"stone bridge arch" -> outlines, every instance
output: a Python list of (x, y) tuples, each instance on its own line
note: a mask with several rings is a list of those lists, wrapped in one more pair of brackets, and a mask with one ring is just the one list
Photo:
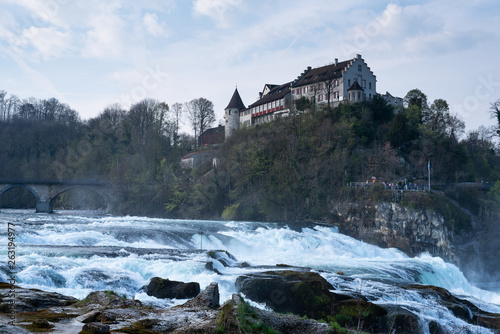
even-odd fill
[(49, 195), (50, 199), (50, 205), (52, 210), (53, 201), (59, 196), (69, 191), (74, 190), (83, 190), (90, 191), (97, 194), (103, 198), (106, 203), (108, 210), (114, 199), (110, 192), (103, 188), (97, 188), (92, 186), (78, 185), (67, 185), (69, 186), (53, 188)]
[(7, 184), (9, 185), (2, 184), (4, 185), (0, 185), (0, 200), (4, 193), (14, 188), (22, 188), (26, 189), (34, 195), (37, 203), (41, 202), (41, 199), (36, 189), (28, 185), (24, 184)]
[(65, 181), (21, 180), (17, 180), (17, 182), (7, 182), (0, 180), (0, 197), (7, 191), (13, 188), (20, 187), (27, 189), (36, 197), (36, 212), (45, 213), (49, 213), (53, 212), (52, 204), (52, 200), (61, 194), (72, 189), (88, 189), (94, 191), (100, 195), (106, 200), (108, 209), (109, 209), (114, 205), (117, 200), (117, 195), (120, 191), (120, 188), (108, 183), (104, 183), (93, 180), (71, 180)]

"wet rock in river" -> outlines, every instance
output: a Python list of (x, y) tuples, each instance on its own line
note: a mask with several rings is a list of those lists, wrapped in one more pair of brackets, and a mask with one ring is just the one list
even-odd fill
[(313, 272), (282, 270), (284, 271), (270, 271), (261, 273), (249, 274), (238, 277), (235, 283), (238, 290), (244, 294), (248, 298), (256, 302), (264, 303), (270, 308), (277, 312), (286, 313), (292, 313), (317, 319), (325, 318), (329, 313), (332, 304), (338, 301), (352, 298), (347, 296), (332, 293), (333, 286), (317, 273)]
[(200, 287), (199, 283), (195, 282), (183, 283), (185, 282), (172, 281), (168, 279), (163, 279), (159, 277), (153, 277), (150, 281), (146, 289), (146, 293), (151, 296), (158, 298), (184, 299), (196, 297), (200, 292)]

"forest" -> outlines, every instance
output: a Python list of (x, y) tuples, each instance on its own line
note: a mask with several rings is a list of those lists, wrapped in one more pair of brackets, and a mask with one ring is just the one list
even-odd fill
[[(81, 179), (98, 179), (124, 185), (123, 200), (113, 213), (178, 218), (213, 218), (292, 221), (329, 219), (331, 203), (349, 195), (349, 182), (363, 182), (376, 176), (378, 183), (423, 183), (427, 178), (429, 160), (432, 183), (437, 187), (450, 184), (482, 183), (487, 186), (477, 194), (479, 206), (484, 207), (500, 200), (500, 131), (499, 102), (491, 103), (492, 124), (465, 133), (465, 123), (450, 111), (446, 100), (438, 99), (429, 104), (426, 94), (415, 88), (405, 96), (405, 107), (394, 108), (378, 95), (370, 101), (355, 103), (342, 103), (334, 108), (315, 108), (310, 101), (297, 101), (294, 115), (250, 128), (241, 128), (220, 146), (207, 148), (194, 139), (215, 123), (213, 104), (203, 97), (183, 104), (146, 99), (134, 104), (127, 110), (116, 104), (108, 106), (94, 118), (82, 120), (77, 111), (54, 98), (43, 100), (33, 98), (21, 99), (0, 90), (0, 178)], [(56, 199), (58, 206), (68, 208), (105, 207), (97, 194), (67, 192)], [(217, 167), (210, 161), (200, 167), (190, 170), (181, 168), (180, 159), (187, 154), (202, 149), (217, 150)], [(32, 207), (34, 199), (30, 192), (18, 188), (7, 191), (0, 199), (1, 207)], [(195, 136), (178, 132), (183, 119), (189, 123)]]

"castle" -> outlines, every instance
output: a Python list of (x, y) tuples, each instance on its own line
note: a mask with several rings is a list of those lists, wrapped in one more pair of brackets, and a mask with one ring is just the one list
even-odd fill
[[(355, 58), (339, 62), (337, 58), (332, 64), (316, 68), (308, 67), (293, 81), (282, 84), (265, 84), (257, 101), (246, 107), (241, 98), (236, 88), (230, 101), (225, 110), (225, 124), (224, 131), (226, 139), (238, 128), (251, 126), (272, 121), (278, 117), (284, 117), (305, 111), (297, 109), (295, 101), (302, 99), (308, 102), (312, 108), (317, 109), (326, 106), (336, 107), (342, 102), (358, 102), (370, 100), (376, 95), (376, 77), (359, 53)], [(387, 92), (385, 95), (381, 95), (387, 102), (396, 105), (402, 105), (402, 99), (393, 96)]]

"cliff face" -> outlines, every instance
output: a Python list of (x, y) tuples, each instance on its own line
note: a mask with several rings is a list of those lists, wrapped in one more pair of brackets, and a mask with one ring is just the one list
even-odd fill
[(491, 282), (497, 280), (500, 275), (497, 255), (500, 251), (500, 241), (498, 237), (500, 233), (500, 215), (496, 214), (492, 215), (472, 216), (472, 231), (467, 233), (454, 231), (448, 227), (444, 216), (433, 210), (411, 210), (394, 203), (382, 202), (375, 205), (354, 203), (333, 204), (331, 212), (339, 217), (338, 224), (341, 232), (363, 241), (383, 247), (396, 247), (410, 256), (415, 256), (425, 252), (438, 256), (459, 266), (469, 280), (480, 285), (484, 282)]
[(393, 203), (383, 202), (375, 206), (376, 211), (375, 216), (373, 233), (378, 234), (385, 242), (403, 245), (411, 256), (426, 251), (432, 254), (439, 255), (452, 260), (455, 258), (455, 254), (453, 244), (454, 234), (449, 232), (444, 222), (443, 216), (434, 211), (413, 211)]
[(339, 206), (334, 210), (340, 218), (340, 226), (341, 232), (370, 243), (385, 247), (395, 247), (412, 256), (425, 252), (442, 257), (455, 262), (457, 259), (454, 248), (454, 234), (448, 230), (444, 222), (444, 217), (435, 211), (415, 211), (402, 207), (395, 203), (382, 202), (374, 206), (354, 204), (347, 204)]

